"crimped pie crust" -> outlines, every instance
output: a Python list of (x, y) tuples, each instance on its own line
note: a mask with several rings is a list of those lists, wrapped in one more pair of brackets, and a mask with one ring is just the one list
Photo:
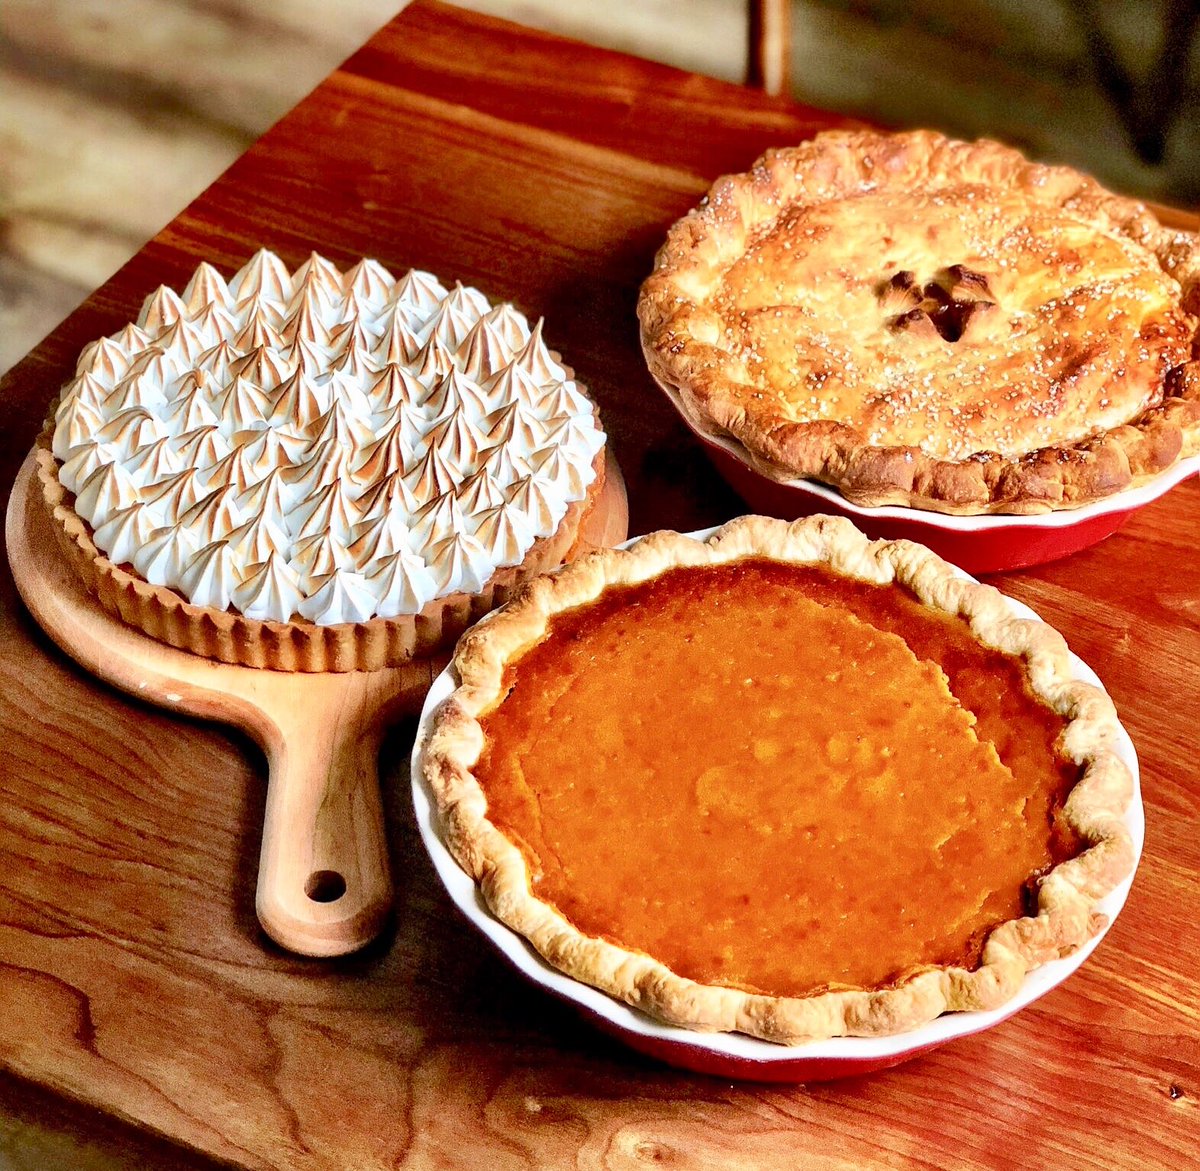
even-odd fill
[[(842, 1035), (882, 1035), (905, 1032), (948, 1011), (996, 1008), (1014, 995), (1028, 970), (1079, 948), (1100, 926), (1095, 904), (1131, 871), (1134, 851), (1122, 817), (1131, 795), (1131, 776), (1112, 748), (1118, 727), (1111, 701), (1098, 689), (1072, 679), (1067, 648), (1059, 633), (1042, 623), (1013, 618), (997, 590), (967, 580), (925, 548), (906, 541), (870, 542), (846, 520), (814, 516), (789, 525), (759, 516), (733, 520), (704, 542), (669, 531), (652, 534), (625, 551), (596, 551), (556, 573), (531, 582), (509, 605), (480, 622), (460, 640), (454, 660), (461, 684), (435, 714), (423, 752), (424, 776), (433, 791), (447, 845), (464, 870), (476, 880), (491, 910), (558, 969), (670, 1024), (706, 1031), (737, 1031), (786, 1045)], [(487, 799), (471, 771), (485, 746), (479, 719), (502, 699), (504, 665), (543, 637), (553, 615), (598, 598), (609, 585), (643, 582), (673, 567), (720, 564), (752, 556), (805, 565), (821, 564), (844, 576), (879, 584), (899, 583), (927, 607), (962, 617), (980, 643), (1023, 658), (1033, 692), (1068, 721), (1062, 740), (1063, 752), (1085, 769), (1066, 802), (1065, 817), (1087, 849), (1053, 869), (1038, 885), (1036, 916), (1005, 922), (989, 933), (978, 968), (933, 967), (919, 972), (896, 985), (871, 991), (830, 991), (807, 997), (773, 997), (686, 980), (650, 956), (580, 933), (559, 912), (533, 895), (522, 852), (488, 820)]]
[(1110, 194), (1076, 170), (1035, 164), (996, 142), (955, 142), (933, 132), (834, 131), (792, 149), (768, 151), (747, 173), (718, 179), (701, 205), (672, 227), (638, 300), (642, 342), (650, 370), (701, 432), (736, 439), (757, 471), (776, 480), (810, 478), (834, 485), (856, 505), (902, 505), (948, 513), (1034, 513), (1083, 505), (1147, 479), (1200, 448), (1200, 247), (1194, 234), (1162, 228), (1142, 204)]
[(456, 593), (432, 600), (419, 614), (371, 618), (364, 622), (321, 625), (297, 617), (288, 622), (250, 619), (239, 612), (194, 605), (170, 588), (151, 584), (133, 570), (115, 564), (95, 547), (90, 525), (71, 507), (72, 496), (58, 479), (58, 462), (50, 449), (54, 423), (53, 412), (34, 449), (38, 477), (60, 549), (100, 605), (126, 623), (171, 646), (226, 663), (259, 668), (301, 672), (336, 672), (380, 669), (401, 664), (445, 648), (476, 619), (507, 600), (523, 583), (573, 557), (581, 548), (580, 529), (602, 492), (605, 479), (605, 448), (593, 460), (594, 479), (583, 498), (570, 504), (555, 533), (535, 542), (520, 565), (498, 569), (478, 594)]

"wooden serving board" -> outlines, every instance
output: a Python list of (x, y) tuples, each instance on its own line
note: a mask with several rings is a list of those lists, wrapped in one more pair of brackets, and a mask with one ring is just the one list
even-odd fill
[[(448, 660), (448, 654), (382, 670), (335, 673), (276, 672), (221, 663), (157, 642), (100, 607), (61, 555), (40, 495), (32, 453), (18, 475), (7, 509), (6, 540), (14, 580), (29, 611), (55, 642), (89, 672), (145, 701), (179, 712), (232, 725), (248, 733), (265, 751), (269, 771), (256, 898), (256, 914), (267, 933), (283, 947), (303, 955), (325, 957), (351, 953), (376, 938), (394, 902), (377, 767), (380, 744), (389, 722), (418, 710), (430, 684)], [(583, 527), (581, 549), (621, 543), (628, 533), (628, 507), (620, 468), (609, 452), (604, 487)]]

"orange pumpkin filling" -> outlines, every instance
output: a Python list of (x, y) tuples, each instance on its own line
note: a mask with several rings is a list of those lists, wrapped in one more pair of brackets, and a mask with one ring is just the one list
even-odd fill
[(960, 621), (925, 608), (900, 588), (874, 586), (815, 569), (749, 559), (724, 565), (674, 569), (640, 585), (609, 588), (598, 601), (554, 617), (548, 635), (506, 667), (504, 700), (482, 718), (487, 745), (474, 771), (487, 797), (489, 819), (524, 851), (535, 892), (583, 932), (653, 956), (683, 977), (775, 995), (805, 996), (831, 989), (885, 987), (929, 965), (976, 966), (989, 930), (1024, 913), (1031, 880), (1078, 849), (1058, 816), (1080, 769), (1054, 750), (1064, 721), (1031, 696), (1021, 661), (981, 646)]

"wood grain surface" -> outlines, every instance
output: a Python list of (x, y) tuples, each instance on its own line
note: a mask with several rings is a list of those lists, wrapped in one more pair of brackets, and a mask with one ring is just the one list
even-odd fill
[[(793, 1088), (736, 1085), (673, 1071), (631, 1054), (513, 975), (451, 909), (417, 840), (405, 776), (412, 726), (401, 723), (386, 736), (381, 758), (389, 848), (396, 885), (394, 921), (378, 942), (348, 960), (305, 961), (279, 951), (259, 931), (246, 876), (255, 873), (266, 769), (250, 740), (151, 708), (95, 682), (57, 650), (19, 605), (10, 578), (0, 574), (0, 732), (4, 749), (0, 834), (0, 1063), (39, 1094), (77, 1102), (149, 1134), (143, 1166), (161, 1166), (161, 1136), (222, 1162), (250, 1168), (736, 1168), (869, 1167), (1190, 1168), (1200, 1141), (1200, 992), (1197, 988), (1200, 782), (1195, 765), (1200, 602), (1194, 547), (1200, 485), (1194, 480), (1145, 510), (1105, 543), (1061, 562), (998, 581), (1056, 625), (1105, 681), (1139, 750), (1148, 824), (1145, 858), (1125, 911), (1096, 954), (1069, 982), (1006, 1024), (869, 1079)], [(158, 282), (182, 282), (202, 257), (229, 271), (264, 244), (295, 264), (313, 247), (343, 263), (368, 254), (395, 268), (418, 265), (477, 285), (547, 319), (547, 337), (591, 387), (630, 488), (631, 531), (716, 524), (742, 510), (651, 384), (639, 354), (632, 305), (664, 230), (721, 173), (840, 119), (708, 80), (529, 32), (430, 3), (416, 3), (321, 86), (28, 357), (1, 385), (0, 482), (9, 487), (49, 402), (84, 342), (122, 326)]]

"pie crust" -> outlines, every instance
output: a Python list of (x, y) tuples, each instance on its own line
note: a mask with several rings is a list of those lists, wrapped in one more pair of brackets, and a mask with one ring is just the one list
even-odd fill
[[(1102, 925), (1095, 904), (1131, 872), (1134, 851), (1122, 818), (1131, 795), (1132, 779), (1112, 747), (1120, 726), (1106, 694), (1073, 678), (1062, 636), (1043, 623), (1016, 619), (995, 589), (972, 582), (923, 547), (907, 542), (871, 542), (841, 518), (811, 517), (793, 524), (749, 516), (728, 523), (705, 542), (667, 531), (650, 535), (625, 551), (597, 550), (551, 576), (535, 579), (510, 604), (486, 617), (460, 640), (454, 659), (460, 686), (435, 713), (423, 749), (423, 773), (434, 795), (445, 841), (462, 868), (476, 880), (491, 911), (562, 971), (670, 1024), (705, 1031), (735, 1031), (786, 1044), (844, 1035), (881, 1035), (905, 1032), (948, 1011), (997, 1008), (1016, 993), (1028, 970), (1079, 948)], [(486, 749), (483, 720), (506, 696), (505, 665), (539, 643), (555, 616), (597, 599), (610, 587), (647, 581), (677, 566), (712, 566), (761, 557), (787, 564), (823, 566), (846, 578), (906, 589), (923, 607), (961, 619), (977, 642), (1023, 660), (1031, 692), (1065, 721), (1059, 751), (1082, 770), (1061, 811), (1081, 848), (1036, 882), (1036, 914), (1003, 922), (985, 937), (978, 967), (924, 966), (880, 987), (779, 996), (685, 978), (647, 953), (578, 929), (562, 912), (534, 892), (523, 850), (490, 821), (487, 797), (473, 771)], [(655, 800), (642, 789), (629, 800)]]
[(1142, 204), (1110, 194), (1076, 170), (1033, 163), (998, 142), (955, 142), (933, 132), (832, 131), (792, 149), (768, 151), (747, 173), (719, 178), (700, 205), (671, 228), (637, 306), (648, 368), (701, 433), (737, 440), (754, 469), (775, 480), (807, 478), (831, 484), (859, 506), (902, 505), (954, 514), (1033, 513), (1077, 507), (1148, 479), (1200, 448), (1200, 247), (1194, 234), (1163, 228)]

